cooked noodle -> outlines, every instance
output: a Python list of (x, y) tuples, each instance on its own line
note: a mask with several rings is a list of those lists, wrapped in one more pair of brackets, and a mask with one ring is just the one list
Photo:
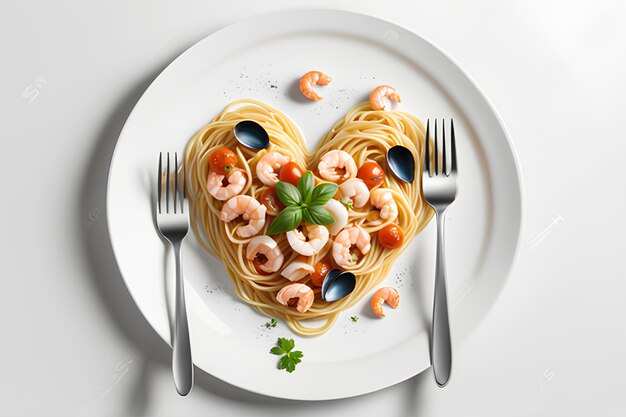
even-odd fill
[[(222, 260), (233, 282), (237, 295), (266, 316), (282, 318), (295, 333), (309, 336), (320, 335), (330, 328), (341, 312), (354, 305), (385, 279), (394, 262), (432, 217), (432, 211), (422, 198), (420, 183), (421, 164), (424, 146), (424, 127), (421, 121), (411, 114), (400, 111), (373, 111), (368, 102), (358, 105), (336, 124), (321, 142), (313, 154), (308, 153), (299, 129), (285, 114), (259, 101), (246, 99), (232, 102), (212, 121), (197, 132), (188, 143), (185, 153), (193, 230), (201, 244), (208, 252)], [(267, 275), (260, 275), (245, 255), (246, 244), (250, 239), (241, 238), (235, 233), (238, 226), (244, 223), (240, 218), (228, 223), (219, 220), (223, 202), (215, 199), (207, 192), (207, 178), (209, 174), (209, 156), (217, 147), (226, 147), (235, 151), (239, 160), (238, 166), (246, 172), (248, 181), (242, 193), (257, 198), (266, 187), (253, 174), (259, 160), (267, 151), (272, 150), (288, 155), (300, 166), (317, 174), (317, 165), (321, 157), (332, 148), (347, 151), (359, 167), (367, 160), (374, 160), (386, 171), (383, 187), (391, 189), (399, 211), (397, 219), (384, 221), (378, 217), (378, 211), (368, 203), (363, 208), (350, 210), (349, 222), (360, 225), (371, 234), (371, 249), (351, 270), (357, 277), (356, 288), (350, 295), (336, 302), (327, 303), (319, 295), (320, 289), (312, 286), (317, 297), (311, 308), (302, 314), (293, 307), (282, 305), (275, 298), (278, 291), (290, 281), (280, 275), (280, 271)], [(405, 146), (413, 153), (417, 161), (415, 180), (412, 184), (401, 183), (392, 176), (386, 164), (385, 155), (388, 148), (399, 144)], [(239, 146), (233, 134), (234, 125), (243, 120), (253, 120), (262, 125), (269, 134), (272, 145), (266, 150), (258, 152)], [(405, 238), (401, 248), (390, 250), (381, 246), (375, 233), (389, 223), (396, 223), (404, 230)], [(289, 264), (298, 254), (291, 249), (284, 234), (273, 235), (285, 257), (284, 266)], [(309, 260), (312, 265), (331, 252), (332, 236), (323, 249)], [(259, 235), (264, 234), (271, 223), (270, 215)], [(322, 320), (311, 326), (306, 324), (307, 319)], [(308, 277), (298, 282), (307, 284)]]

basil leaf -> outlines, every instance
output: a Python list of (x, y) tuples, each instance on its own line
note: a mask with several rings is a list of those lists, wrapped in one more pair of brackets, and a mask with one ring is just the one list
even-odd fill
[(322, 225), (327, 226), (333, 223), (334, 219), (330, 213), (324, 208), (320, 206), (312, 206), (307, 209), (307, 217), (311, 220), (305, 220), (310, 223)]
[(293, 207), (297, 206), (302, 203), (302, 199), (300, 193), (296, 187), (289, 183), (280, 181), (276, 185), (275, 189), (278, 197), (283, 204), (288, 207)]
[(314, 189), (311, 196), (311, 201), (309, 202), (309, 206), (321, 206), (325, 204), (337, 193), (338, 187), (336, 184), (328, 183), (323, 183), (317, 185)]
[(298, 191), (299, 191), (302, 198), (304, 204), (309, 204), (313, 190), (315, 186), (315, 182), (311, 171), (306, 171), (299, 180), (297, 186)]
[(268, 230), (269, 235), (281, 233), (285, 233), (292, 230), (296, 229), (302, 221), (302, 209), (299, 207), (287, 207), (280, 212), (278, 216), (274, 219)]
[(311, 224), (315, 224), (311, 216), (310, 215), (309, 209), (305, 207), (303, 207), (302, 210), (302, 217), (303, 221)]

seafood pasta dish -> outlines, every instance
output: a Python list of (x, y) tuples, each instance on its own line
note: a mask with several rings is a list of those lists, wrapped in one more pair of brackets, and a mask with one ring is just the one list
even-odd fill
[[(295, 333), (309, 336), (320, 335), (329, 329), (341, 313), (365, 297), (370, 297), (374, 314), (384, 317), (383, 303), (395, 308), (399, 302), (398, 292), (393, 287), (379, 287), (385, 279), (394, 262), (434, 214), (422, 198), (420, 176), (424, 151), (425, 131), (423, 123), (416, 117), (406, 112), (387, 108), (386, 101), (401, 101), (398, 92), (392, 87), (384, 85), (373, 89), (370, 100), (351, 109), (322, 139), (313, 153), (308, 153), (300, 130), (284, 113), (260, 101), (245, 99), (232, 102), (191, 138), (185, 150), (185, 160), (193, 230), (204, 249), (223, 262), (239, 297), (263, 314), (283, 320)], [(386, 161), (386, 150), (397, 145), (405, 146), (415, 158), (416, 180), (408, 184), (394, 177)], [(260, 151), (242, 146), (234, 136), (233, 129), (241, 121), (255, 121), (269, 134), (270, 146)], [(355, 274), (354, 290), (338, 300), (327, 301), (322, 293), (322, 286), (334, 269)], [(310, 71), (300, 79), (300, 90), (308, 100), (321, 100), (313, 86), (330, 84), (333, 79), (318, 71)]]

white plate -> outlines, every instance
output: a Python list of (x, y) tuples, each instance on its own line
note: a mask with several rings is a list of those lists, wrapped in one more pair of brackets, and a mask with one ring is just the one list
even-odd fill
[[(287, 11), (257, 16), (234, 24), (209, 36), (186, 51), (162, 72), (139, 100), (123, 129), (111, 163), (107, 200), (108, 223), (113, 249), (125, 283), (143, 314), (164, 340), (169, 341), (168, 300), (171, 280), (171, 262), (154, 228), (151, 205), (156, 183), (157, 156), (160, 151), (181, 151), (192, 134), (217, 114), (229, 101), (246, 97), (258, 98), (284, 111), (301, 127), (310, 150), (348, 109), (366, 99), (372, 88), (382, 83), (394, 85), (402, 95), (401, 108), (424, 118), (454, 117), (459, 155), (459, 194), (447, 220), (448, 283), (454, 346), (458, 347), (491, 307), (511, 268), (518, 241), (521, 217), (520, 181), (515, 156), (505, 130), (494, 109), (472, 81), (450, 58), (419, 36), (383, 20), (347, 12), (319, 11)], [(371, 316), (368, 298), (342, 316), (329, 333), (317, 338), (295, 337), (282, 322), (276, 329), (264, 329), (266, 319), (238, 299), (222, 264), (201, 250), (191, 233), (184, 248), (184, 269), (194, 364), (214, 376), (242, 388), (270, 396), (293, 399), (319, 400), (355, 396), (387, 387), (423, 371), (429, 366), (428, 337), (433, 287), (435, 234), (432, 221), (397, 263), (385, 283), (398, 287), (403, 302), (383, 320)], [(305, 358), (292, 375), (276, 369), (277, 358), (268, 352), (279, 336), (293, 337)], [(335, 78), (331, 85), (319, 89), (325, 100), (316, 103), (301, 99), (296, 86), (299, 76), (310, 69), (321, 69)], [(358, 323), (350, 322), (351, 315), (359, 315)]]

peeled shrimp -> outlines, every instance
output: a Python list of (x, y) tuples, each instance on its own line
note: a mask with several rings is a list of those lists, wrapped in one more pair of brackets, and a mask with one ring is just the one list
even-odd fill
[(246, 258), (249, 260), (254, 260), (259, 254), (264, 256), (267, 259), (264, 263), (258, 264), (258, 268), (265, 272), (270, 273), (276, 272), (282, 266), (284, 259), (282, 252), (276, 241), (272, 238), (266, 235), (253, 237), (248, 244), (246, 251)]
[(307, 225), (307, 234), (306, 238), (300, 230), (295, 229), (286, 233), (289, 244), (295, 252), (305, 256), (312, 256), (320, 252), (329, 240), (329, 231), (325, 226), (319, 225)]
[(279, 181), (277, 173), (282, 167), (290, 161), (290, 157), (287, 156), (275, 151), (269, 151), (258, 161), (256, 168), (256, 173), (259, 180), (266, 185), (273, 187)]
[(355, 162), (351, 155), (344, 151), (340, 150), (331, 150), (322, 157), (318, 165), (318, 170), (321, 177), (326, 180), (335, 182), (344, 181), (356, 177), (357, 171), (357, 167)]
[(313, 87), (315, 85), (326, 85), (333, 81), (331, 77), (319, 71), (309, 71), (300, 78), (299, 85), (300, 90), (305, 97), (310, 100), (315, 101), (320, 100), (322, 97), (317, 94)]
[(332, 252), (333, 258), (338, 265), (344, 268), (350, 268), (355, 266), (357, 261), (350, 251), (352, 245), (355, 245), (363, 255), (367, 254), (371, 247), (370, 241), (371, 239), (370, 235), (362, 228), (358, 226), (352, 226), (344, 229), (335, 237), (332, 248)]
[(297, 310), (301, 313), (305, 312), (312, 306), (315, 296), (313, 290), (305, 284), (297, 283), (293, 283), (285, 286), (277, 293), (276, 298), (280, 304), (287, 305), (290, 299), (296, 298), (298, 299), (297, 306)]
[(302, 256), (298, 256), (295, 260), (285, 267), (281, 273), (281, 275), (291, 281), (297, 281), (301, 279), (315, 271), (314, 267), (308, 263), (306, 257)]
[(340, 197), (343, 202), (352, 202), (354, 208), (358, 208), (362, 207), (368, 202), (370, 194), (369, 190), (367, 186), (364, 181), (358, 178), (352, 178), (342, 183), (339, 187)]
[(348, 221), (348, 212), (345, 206), (337, 200), (331, 198), (323, 207), (327, 210), (334, 220), (332, 224), (328, 226), (329, 231), (330, 235), (334, 236), (338, 233), (347, 225)]
[(370, 104), (373, 110), (385, 110), (385, 104), (384, 99), (386, 98), (392, 101), (397, 102), (401, 102), (400, 96), (396, 89), (390, 86), (386, 85), (382, 85), (375, 88), (370, 95)]
[(396, 219), (398, 215), (398, 208), (390, 189), (379, 188), (372, 191), (370, 195), (370, 203), (375, 207), (380, 210), (379, 216), (383, 219), (387, 220), (388, 219), (392, 220), (392, 221)]
[(383, 310), (383, 306), (386, 301), (392, 309), (398, 308), (400, 297), (396, 289), (392, 287), (384, 287), (377, 290), (372, 297), (371, 304), (372, 309), (375, 314), (380, 317), (385, 317)]
[[(208, 192), (216, 199), (222, 201), (227, 200), (232, 197), (241, 193), (245, 186), (247, 181), (246, 176), (243, 170), (237, 169), (225, 176), (212, 171), (208, 176), (207, 187)], [(228, 185), (224, 187), (223, 182), (226, 177)]]
[(241, 237), (246, 238), (256, 235), (263, 228), (265, 221), (266, 207), (255, 199), (246, 195), (239, 195), (229, 199), (222, 208), (220, 219), (225, 222), (230, 222), (242, 214), (244, 220), (248, 221), (248, 225), (237, 228), (237, 234)]

